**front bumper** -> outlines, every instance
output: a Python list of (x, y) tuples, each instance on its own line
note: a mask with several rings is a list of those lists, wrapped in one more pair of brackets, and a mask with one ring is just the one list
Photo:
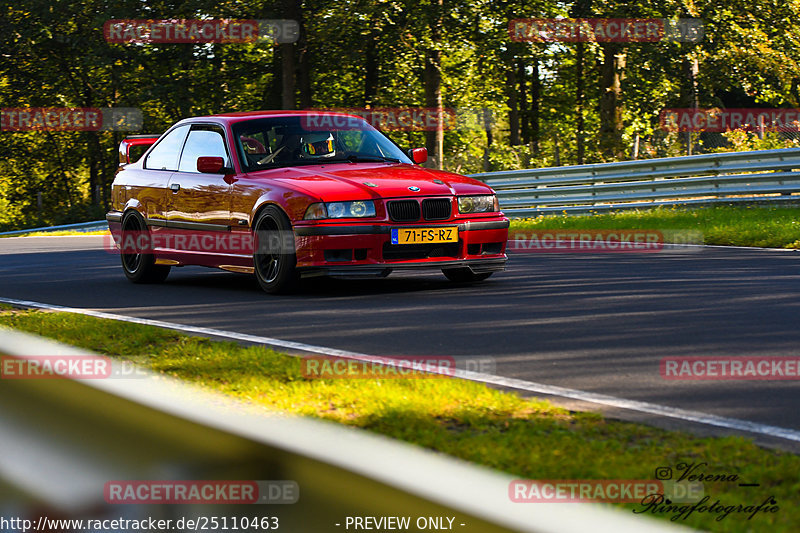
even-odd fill
[[(505, 253), (509, 222), (505, 217), (494, 217), (480, 220), (455, 221), (415, 224), (383, 224), (299, 225), (294, 227), (297, 247), (297, 267), (303, 277), (321, 276), (344, 277), (384, 277), (394, 270), (416, 270), (458, 268), (468, 268), (475, 273), (503, 271), (507, 260)], [(458, 227), (458, 242), (411, 245), (392, 245), (391, 240), (391, 230), (397, 228), (423, 228)]]
[(436, 261), (412, 263), (396, 263), (388, 265), (332, 265), (317, 267), (310, 267), (298, 269), (302, 278), (321, 276), (352, 278), (358, 277), (379, 278), (388, 276), (394, 270), (418, 271), (423, 270), (436, 270), (467, 267), (475, 274), (503, 271), (507, 261), (507, 257), (495, 259), (475, 259), (456, 261)]

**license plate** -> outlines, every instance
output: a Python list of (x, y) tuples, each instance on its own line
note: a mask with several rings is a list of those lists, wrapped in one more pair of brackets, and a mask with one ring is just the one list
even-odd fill
[(419, 228), (395, 228), (391, 229), (391, 244), (418, 244), (437, 243), (458, 242), (458, 228), (455, 226), (451, 227)]

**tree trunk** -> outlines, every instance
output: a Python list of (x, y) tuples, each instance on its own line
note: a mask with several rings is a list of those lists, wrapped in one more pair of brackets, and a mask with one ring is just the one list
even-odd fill
[[(89, 171), (89, 192), (92, 205), (101, 205), (101, 173), (103, 156), (103, 152), (100, 145), (99, 133), (96, 131), (86, 131), (87, 163)], [(83, 88), (82, 101), (83, 105), (87, 108), (95, 107), (95, 98), (91, 87), (86, 83)], [(100, 119), (102, 121), (102, 114)]]
[(441, 70), (441, 52), (439, 47), (442, 37), (443, 13), (443, 0), (437, 0), (434, 6), (435, 11), (431, 24), (431, 37), (434, 48), (427, 50), (425, 54), (425, 67), (424, 74), (426, 107), (435, 109), (440, 118), (437, 122), (436, 130), (426, 132), (426, 145), (431, 161), (431, 167), (439, 169), (443, 169), (443, 122), (441, 118), (443, 114), (443, 104), (441, 90), (442, 75)]
[(88, 160), (89, 174), (90, 177), (89, 182), (91, 201), (92, 205), (101, 205), (103, 202), (103, 196), (101, 193), (101, 166), (102, 152), (99, 141), (99, 134), (95, 131), (87, 131)]
[(600, 138), (601, 152), (606, 159), (622, 159), (624, 155), (624, 148), (622, 144), (622, 137), (623, 127), (621, 97), (622, 93), (621, 82), (624, 78), (625, 61), (626, 57), (620, 46), (615, 43), (604, 43), (602, 46), (604, 59), (601, 71), (601, 75), (600, 124)]
[(510, 146), (516, 146), (520, 144), (519, 130), (520, 130), (518, 93), (517, 80), (514, 63), (514, 57), (509, 63), (509, 67), (507, 71), (507, 81), (506, 86), (508, 90), (509, 122), (510, 131), (509, 142)]
[(299, 88), (300, 108), (307, 109), (313, 107), (313, 97), (311, 83), (311, 73), (309, 43), (301, 2), (297, 4), (297, 19), (299, 24), (298, 53), (298, 68), (297, 72)]
[(367, 38), (365, 53), (365, 69), (364, 92), (364, 103), (365, 107), (374, 107), (377, 99), (379, 79), (378, 70), (379, 66), (378, 62), (377, 43), (380, 37), (380, 28), (377, 22), (373, 20), (371, 28)]
[[(282, 86), (281, 95), (282, 109), (294, 110), (296, 106), (295, 81), (295, 43), (283, 43), (279, 45), (281, 53), (281, 76)], [(298, 14), (296, 0), (284, 0), (284, 8), (287, 18), (297, 20)]]
[[(699, 98), (697, 82), (697, 77), (699, 73), (699, 63), (696, 54), (691, 54), (691, 56), (685, 55), (682, 62), (683, 78), (683, 83), (681, 83), (681, 104), (687, 108), (697, 109), (699, 105)], [(687, 155), (692, 155), (693, 151), (692, 140), (692, 133), (687, 131), (683, 134), (685, 147)]]
[(530, 142), (529, 114), (528, 108), (527, 87), (527, 77), (525, 61), (523, 58), (519, 58), (518, 63), (517, 79), (519, 87), (519, 102), (520, 124), (522, 143), (527, 144)]
[(484, 173), (491, 171), (490, 154), (493, 141), (491, 110), (484, 107), (483, 110), (483, 122), (486, 135), (486, 147), (484, 151), (483, 166)]
[(282, 84), (281, 97), (281, 108), (289, 110), (295, 109), (295, 73), (294, 50), (294, 43), (285, 43), (280, 45), (281, 53), (281, 78)]
[(541, 86), (539, 67), (539, 59), (537, 55), (534, 59), (532, 67), (531, 86), (531, 104), (529, 117), (530, 125), (531, 144), (533, 153), (538, 155), (540, 148), (541, 131), (540, 128), (540, 108)]
[(557, 131), (554, 135), (554, 166), (561, 166), (559, 139)]
[[(579, 41), (576, 46), (576, 92), (575, 96), (576, 112), (576, 160), (577, 164), (583, 164), (585, 160), (585, 78), (584, 74), (585, 58), (585, 44)], [(584, 18), (592, 16), (592, 0), (576, 0), (570, 9), (569, 16), (575, 18)]]
[(577, 151), (576, 162), (579, 165), (584, 164), (585, 154), (585, 130), (584, 115), (585, 93), (584, 68), (584, 52), (585, 46), (583, 42), (578, 42), (576, 53), (576, 94), (575, 98), (576, 106), (576, 147)]

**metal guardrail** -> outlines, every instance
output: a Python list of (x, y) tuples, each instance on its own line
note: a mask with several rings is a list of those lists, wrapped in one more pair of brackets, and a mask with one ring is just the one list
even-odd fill
[(4, 232), (0, 232), (0, 236), (7, 236), (20, 235), (32, 233), (36, 233), (62, 231), (93, 231), (107, 229), (107, 223), (104, 219), (100, 221), (96, 221), (72, 224), (45, 227), (17, 230)]
[(680, 205), (699, 205), (746, 202), (800, 202), (800, 196), (791, 196), (800, 192), (800, 148), (725, 153), (549, 168), (495, 172), (470, 175), (485, 182), (496, 190), (502, 211), (510, 217), (528, 217), (546, 214), (581, 214), (611, 210)]
[[(595, 164), (483, 173), (469, 175), (495, 188), (503, 212), (511, 217), (528, 217), (551, 213), (581, 214), (613, 210), (680, 205), (704, 205), (720, 203), (758, 202), (800, 202), (800, 185), (800, 148), (724, 153)], [(106, 229), (107, 221), (100, 221), (3, 232), (0, 236), (67, 230), (88, 231)]]
[[(510, 476), (363, 431), (321, 421), (273, 415), (222, 396), (139, 370), (134, 377), (80, 380), (66, 379), (3, 379), (0, 394), (0, 514), (5, 518), (14, 515), (34, 519), (44, 516), (79, 519), (88, 515), (93, 518), (168, 519), (197, 516), (280, 517), (280, 531), (344, 532), (346, 516), (406, 516), (455, 517), (454, 530), (483, 532), (670, 532), (687, 530), (662, 521), (596, 505), (552, 503), (521, 504), (509, 501)], [(104, 499), (104, 484), (110, 480), (293, 480), (299, 488), (298, 503), (279, 505), (108, 505)], [(95, 357), (80, 350), (18, 332), (0, 329), (0, 354), (29, 361), (43, 355)]]

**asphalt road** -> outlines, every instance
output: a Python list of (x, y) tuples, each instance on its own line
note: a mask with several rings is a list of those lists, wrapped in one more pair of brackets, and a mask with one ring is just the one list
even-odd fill
[(174, 269), (164, 286), (131, 285), (124, 277), (117, 256), (103, 250), (103, 237), (38, 237), (0, 240), (0, 296), (96, 310), (272, 337), (376, 355), (420, 355), (493, 356), (499, 375), (800, 430), (799, 381), (669, 381), (660, 377), (659, 360), (671, 356), (800, 356), (800, 253), (736, 249), (702, 248), (690, 253), (669, 250), (642, 254), (514, 254), (507, 270), (478, 285), (453, 285), (440, 274), (397, 274), (379, 281), (322, 280), (311, 283), (298, 295), (273, 297), (260, 291), (253, 277), (194, 267)]

